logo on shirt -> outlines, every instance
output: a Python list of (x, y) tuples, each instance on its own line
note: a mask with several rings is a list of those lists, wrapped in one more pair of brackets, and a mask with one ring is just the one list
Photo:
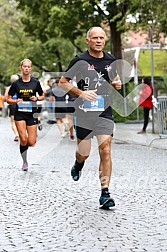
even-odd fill
[(107, 65), (106, 64), (105, 69), (107, 72), (111, 71), (112, 67), (111, 65)]
[(92, 65), (88, 64), (88, 70), (94, 70), (95, 68), (93, 64)]
[(99, 87), (103, 84), (100, 82), (103, 82), (104, 78), (103, 80), (104, 73), (103, 75), (100, 71), (99, 74), (97, 71), (98, 78), (96, 83), (95, 88)]
[(18, 92), (21, 94), (21, 98), (28, 98), (32, 96), (33, 92), (33, 90), (31, 89), (22, 89)]

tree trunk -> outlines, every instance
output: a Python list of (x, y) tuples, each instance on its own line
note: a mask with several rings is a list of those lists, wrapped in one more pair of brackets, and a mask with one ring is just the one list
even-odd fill
[(117, 59), (121, 59), (122, 58), (122, 54), (121, 39), (121, 32), (116, 30), (116, 24), (117, 23), (113, 22), (109, 24), (110, 28), (110, 49), (112, 54), (114, 54), (114, 55)]

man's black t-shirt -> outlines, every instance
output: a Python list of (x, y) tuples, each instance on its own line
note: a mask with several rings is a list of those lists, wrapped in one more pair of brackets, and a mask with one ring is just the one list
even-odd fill
[[(110, 85), (109, 83), (111, 76), (113, 79), (116, 75), (114, 64), (112, 64), (115, 60), (114, 56), (108, 53), (104, 52), (104, 54), (103, 58), (96, 58), (90, 55), (88, 51), (85, 51), (85, 52), (81, 54), (76, 56), (70, 63), (69, 66), (64, 75), (64, 77), (71, 79), (73, 79), (75, 75), (76, 77), (77, 87), (82, 90), (93, 90), (97, 89), (97, 95), (103, 96), (104, 100), (104, 111), (102, 112), (93, 112), (94, 115), (95, 114), (103, 117), (112, 118), (112, 112), (110, 104), (110, 96), (109, 98)], [(84, 116), (84, 110), (81, 110), (77, 108), (83, 103), (82, 99), (78, 98), (76, 101), (76, 105), (75, 107), (78, 112), (78, 115)], [(92, 112), (88, 112), (86, 116), (90, 115), (92, 117)]]
[[(32, 77), (31, 78), (29, 82), (25, 82), (20, 78), (14, 82), (12, 84), (9, 90), (8, 94), (12, 96), (16, 93), (17, 99), (19, 98), (23, 100), (24, 102), (31, 101), (30, 98), (32, 96), (36, 96), (36, 94), (41, 95), (43, 94), (43, 91), (41, 86), (38, 80)], [(36, 110), (36, 102), (32, 102), (32, 111), (35, 112)]]

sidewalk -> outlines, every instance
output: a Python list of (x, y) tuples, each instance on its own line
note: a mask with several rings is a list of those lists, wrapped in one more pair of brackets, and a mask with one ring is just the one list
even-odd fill
[(152, 125), (153, 124), (149, 123), (146, 134), (137, 134), (137, 132), (141, 130), (143, 125), (142, 123), (116, 123), (115, 131), (114, 135), (114, 139), (117, 140), (125, 142), (148, 146), (152, 148), (164, 149), (167, 150), (167, 138), (160, 138), (159, 134), (152, 133)]
[[(151, 148), (154, 148), (167, 150), (167, 137), (165, 138), (160, 138), (159, 134), (155, 133), (152, 133), (152, 125), (151, 121), (148, 125), (146, 134), (137, 134), (137, 132), (141, 130), (143, 125), (143, 123), (137, 123), (133, 122), (135, 123), (116, 123), (115, 126), (114, 138), (113, 136), (114, 141), (120, 141), (122, 142), (135, 144), (147, 146)], [(9, 118), (5, 118), (1, 117), (0, 120), (0, 124), (3, 125), (7, 123), (8, 124), (8, 130), (10, 127), (10, 122)], [(48, 125), (47, 124), (44, 119), (43, 123), (46, 125)], [(10, 134), (12, 134), (12, 131), (10, 131)], [(56, 126), (56, 130), (57, 132), (57, 128)]]

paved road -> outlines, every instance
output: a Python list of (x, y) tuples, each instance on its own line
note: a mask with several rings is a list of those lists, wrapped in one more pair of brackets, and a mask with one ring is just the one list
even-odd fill
[(98, 201), (100, 193), (100, 186), (98, 178), (98, 154), (95, 140), (93, 140), (93, 146), (90, 158), (87, 161), (83, 171), (83, 175), (79, 182), (73, 182), (70, 176), (70, 167), (74, 160), (75, 142), (70, 142), (67, 137), (63, 140), (59, 137), (56, 124), (52, 126), (45, 124), (44, 130), (38, 133), (38, 142), (35, 147), (30, 149), (28, 156), (30, 168), (27, 173), (20, 171), (21, 161), (18, 150), (19, 144), (13, 141), (13, 134), (10, 128), (10, 124), (8, 119), (0, 118), (0, 203), (0, 252), (65, 252), (81, 251), (86, 252), (140, 252), (145, 251), (154, 252), (167, 251), (167, 193), (167, 175), (166, 171), (167, 167), (167, 155), (166, 150), (151, 148), (131, 143), (124, 143), (118, 140), (114, 140), (112, 149), (113, 165), (113, 176), (111, 186), (112, 196), (115, 198), (116, 204), (115, 210), (109, 211), (100, 210), (98, 207)]

